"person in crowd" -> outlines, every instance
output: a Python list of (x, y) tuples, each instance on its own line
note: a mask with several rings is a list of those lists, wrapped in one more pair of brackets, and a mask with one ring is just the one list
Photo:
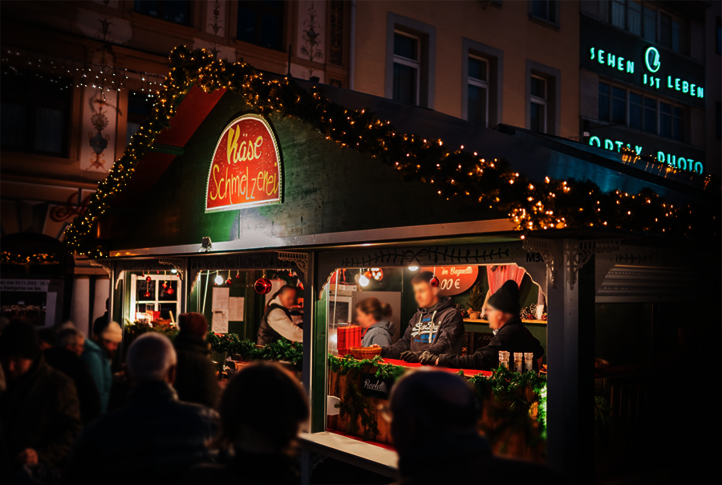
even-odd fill
[(41, 352), (47, 349), (53, 348), (56, 338), (57, 332), (54, 327), (45, 327), (38, 330), (38, 339)]
[(176, 353), (170, 340), (161, 334), (147, 333), (137, 338), (129, 348), (127, 356), (127, 370), (133, 386), (128, 395), (125, 408), (106, 414), (85, 427), (74, 445), (63, 476), (63, 483), (72, 484), (101, 483), (105, 484), (162, 483), (178, 483), (190, 468), (198, 463), (214, 461), (216, 455), (206, 445), (218, 432), (218, 415), (214, 410), (197, 404), (180, 402), (172, 386), (176, 373)]
[(7, 390), (0, 395), (0, 422), (9, 459), (17, 473), (23, 466), (32, 471), (32, 475), (53, 476), (53, 471), (62, 465), (81, 426), (78, 398), (72, 380), (47, 364), (40, 349), (35, 328), (25, 321), (15, 320), (7, 325), (0, 336), (0, 360), (7, 383)]
[[(309, 418), (309, 406), (307, 396), (298, 381), (277, 363), (259, 362), (245, 367), (235, 375), (224, 391), (220, 404), (221, 426), (220, 434), (211, 445), (215, 447), (231, 447), (234, 453), (228, 464), (198, 465), (187, 474), (183, 483), (187, 485), (199, 485), (211, 483), (217, 485), (246, 484), (251, 485), (270, 484), (279, 485), (299, 483), (300, 475), (295, 454), (295, 440), (303, 423)], [(254, 389), (253, 397), (249, 398), (248, 389)]]
[(391, 435), (399, 457), (398, 466), (400, 478), (398, 483), (405, 485), (484, 483), (494, 484), (505, 483), (533, 483), (537, 485), (563, 483), (561, 478), (543, 466), (528, 462), (495, 457), (487, 440), (478, 433), (477, 426), (481, 411), (476, 391), (462, 378), (451, 373), (424, 368), (406, 375), (397, 381), (392, 390), (388, 409), (384, 417), (390, 420)]
[(499, 364), (499, 350), (508, 351), (513, 357), (513, 353), (534, 353), (534, 368), (538, 370), (538, 362), (545, 353), (540, 343), (523, 324), (520, 318), (519, 288), (516, 282), (508, 279), (497, 292), (490, 296), (487, 305), (487, 317), (494, 336), (488, 345), (479, 348), (474, 354), (465, 356), (440, 353), (430, 350), (421, 355), (421, 363), (427, 365), (438, 365), (453, 368), (459, 368), (489, 370), (497, 368)]
[(391, 346), (382, 347), (381, 357), (404, 360), (413, 363), (418, 363), (421, 355), (425, 350), (435, 354), (447, 354), (458, 355), (461, 351), (461, 346), (465, 329), (461, 313), (448, 297), (439, 296), (439, 289), (431, 284), (433, 273), (426, 271), (415, 276), (412, 280), (415, 298), (419, 308), (410, 321), (404, 336)]
[(220, 390), (215, 365), (211, 362), (209, 346), (206, 340), (208, 324), (204, 316), (199, 313), (183, 313), (178, 316), (179, 333), (173, 341), (177, 356), (177, 369), (175, 381), (173, 385), (180, 400), (204, 405), (212, 408), (216, 407)]
[(92, 328), (92, 332), (94, 335), (98, 335), (102, 333), (105, 328), (109, 325), (111, 321), (109, 317), (109, 306), (110, 302), (108, 297), (105, 303), (105, 310), (104, 314), (94, 320)]
[(105, 413), (108, 408), (112, 383), (111, 361), (122, 339), (122, 331), (120, 325), (116, 322), (112, 322), (102, 330), (100, 334), (94, 334), (92, 339), (86, 339), (84, 351), (81, 355), (81, 359), (85, 362), (93, 378), (100, 396), (100, 405), (101, 413)]
[(73, 328), (67, 328), (62, 330), (57, 334), (55, 347), (43, 352), (45, 359), (49, 365), (72, 379), (77, 392), (80, 408), (81, 421), (86, 424), (98, 417), (100, 413), (100, 397), (95, 382), (86, 365), (80, 357), (83, 353), (86, 339), (83, 333)]
[(296, 302), (296, 287), (289, 285), (284, 285), (274, 294), (266, 309), (258, 331), (257, 342), (258, 345), (267, 345), (280, 337), (283, 337), (293, 342), (303, 342), (303, 329), (294, 324), (291, 314), (291, 310)]
[(391, 306), (387, 303), (383, 303), (377, 298), (371, 297), (360, 301), (356, 305), (356, 320), (362, 328), (362, 347), (368, 347), (375, 345), (382, 347), (387, 347), (394, 343), (392, 339), (395, 331), (395, 326), (389, 319), (392, 314)]

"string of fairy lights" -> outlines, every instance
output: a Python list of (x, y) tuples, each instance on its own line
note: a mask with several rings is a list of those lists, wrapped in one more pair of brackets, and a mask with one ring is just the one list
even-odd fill
[(168, 126), (181, 97), (194, 84), (208, 93), (224, 88), (240, 95), (255, 112), (264, 116), (285, 116), (302, 120), (337, 144), (365, 153), (396, 169), (405, 180), (418, 180), (434, 186), (441, 200), (461, 200), (507, 214), (522, 232), (571, 227), (598, 227), (702, 237), (719, 236), (719, 214), (703, 206), (671, 204), (648, 188), (634, 194), (617, 191), (603, 191), (592, 181), (546, 179), (540, 184), (511, 169), (505, 159), (487, 159), (462, 147), (451, 148), (440, 139), (428, 139), (412, 134), (399, 133), (389, 121), (382, 120), (369, 110), (350, 110), (327, 99), (316, 85), (307, 91), (297, 86), (291, 77), (269, 79), (246, 62), (231, 63), (217, 59), (205, 49), (192, 51), (180, 45), (169, 56), (170, 71), (157, 97), (152, 117), (141, 125), (122, 157), (114, 164), (107, 178), (100, 183), (85, 212), (66, 229), (65, 240), (71, 250), (92, 257), (110, 256), (108, 251), (91, 238), (95, 224), (133, 175), (137, 163), (150, 148), (160, 132)]

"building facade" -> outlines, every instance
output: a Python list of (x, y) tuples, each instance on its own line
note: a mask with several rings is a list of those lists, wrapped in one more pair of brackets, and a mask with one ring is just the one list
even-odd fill
[(347, 87), (349, 50), (348, 41), (350, 2), (336, 1), (160, 1), (96, 0), (92, 1), (12, 2), (3, 5), (2, 26), (2, 165), (1, 170), (3, 265), (3, 315), (8, 318), (36, 310), (46, 315), (35, 323), (49, 325), (69, 318), (85, 331), (94, 319), (103, 314), (109, 287), (106, 271), (77, 259), (66, 264), (57, 264), (64, 228), (77, 216), (82, 214), (98, 183), (105, 178), (114, 161), (119, 158), (142, 122), (150, 116), (156, 93), (168, 73), (167, 58), (173, 47), (184, 44), (192, 48), (206, 48), (230, 62), (243, 60), (265, 71)]
[(582, 2), (580, 29), (580, 86), (582, 134), (583, 140), (590, 145), (615, 151), (625, 147), (631, 148), (639, 155), (651, 155), (677, 169), (690, 172), (693, 176), (720, 175), (719, 139), (714, 134), (714, 115), (719, 96), (719, 56), (714, 53), (714, 28), (710, 33), (710, 23), (714, 22), (711, 2), (650, 2), (594, 0)]

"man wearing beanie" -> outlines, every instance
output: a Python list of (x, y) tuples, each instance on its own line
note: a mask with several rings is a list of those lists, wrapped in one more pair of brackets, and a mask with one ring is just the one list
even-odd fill
[(0, 335), (0, 360), (7, 382), (7, 390), (0, 395), (0, 420), (10, 463), (18, 470), (25, 464), (33, 471), (43, 468), (43, 475), (52, 474), (61, 467), (81, 427), (78, 398), (72, 380), (47, 364), (40, 350), (37, 334), (33, 326), (21, 320), (16, 320), (9, 323)]
[(465, 356), (443, 354), (438, 356), (428, 352), (423, 353), (420, 360), (422, 364), (443, 366), (452, 368), (491, 370), (497, 368), (499, 364), (499, 351), (507, 351), (512, 355), (517, 352), (534, 354), (534, 367), (537, 368), (537, 361), (545, 354), (540, 343), (523, 324), (520, 318), (519, 288), (516, 282), (512, 280), (507, 280), (500, 289), (489, 298), (488, 303), (487, 316), (490, 327), (495, 335), (487, 346), (479, 348), (474, 354)]
[(178, 320), (179, 332), (173, 343), (177, 356), (177, 365), (175, 381), (173, 385), (178, 395), (178, 400), (204, 405), (212, 408), (216, 406), (219, 394), (219, 386), (217, 380), (216, 368), (210, 359), (209, 345), (205, 340), (207, 335), (208, 323), (204, 316), (199, 313), (184, 313), (179, 315)]
[(112, 321), (98, 334), (94, 334), (92, 339), (86, 339), (85, 343), (85, 347), (81, 357), (87, 366), (96, 385), (100, 398), (101, 414), (107, 411), (112, 384), (111, 360), (122, 339), (122, 331), (119, 323)]

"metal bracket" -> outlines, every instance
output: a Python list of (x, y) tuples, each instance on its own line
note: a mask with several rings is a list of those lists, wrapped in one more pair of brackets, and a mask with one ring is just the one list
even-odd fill
[(307, 273), (308, 254), (304, 253), (292, 252), (284, 252), (278, 251), (278, 261), (288, 261), (292, 262), (296, 265), (299, 270), (305, 274)]
[(620, 248), (620, 240), (604, 240), (588, 241), (566, 240), (564, 250), (570, 288), (573, 290), (576, 283), (578, 272), (589, 260), (593, 255), (611, 252), (618, 252)]
[(178, 258), (170, 258), (166, 259), (159, 259), (159, 264), (164, 265), (172, 266), (177, 272), (180, 279), (183, 280), (184, 278), (184, 272), (185, 260)]
[(108, 274), (110, 278), (112, 275), (112, 269), (110, 265), (112, 263), (104, 262), (99, 262), (94, 260), (90, 260), (90, 266), (99, 267), (103, 268)]
[(523, 249), (529, 252), (537, 252), (541, 255), (546, 265), (552, 285), (552, 287), (556, 288), (557, 276), (557, 262), (561, 256), (559, 253), (559, 244), (556, 240), (532, 238), (526, 238), (523, 243)]

